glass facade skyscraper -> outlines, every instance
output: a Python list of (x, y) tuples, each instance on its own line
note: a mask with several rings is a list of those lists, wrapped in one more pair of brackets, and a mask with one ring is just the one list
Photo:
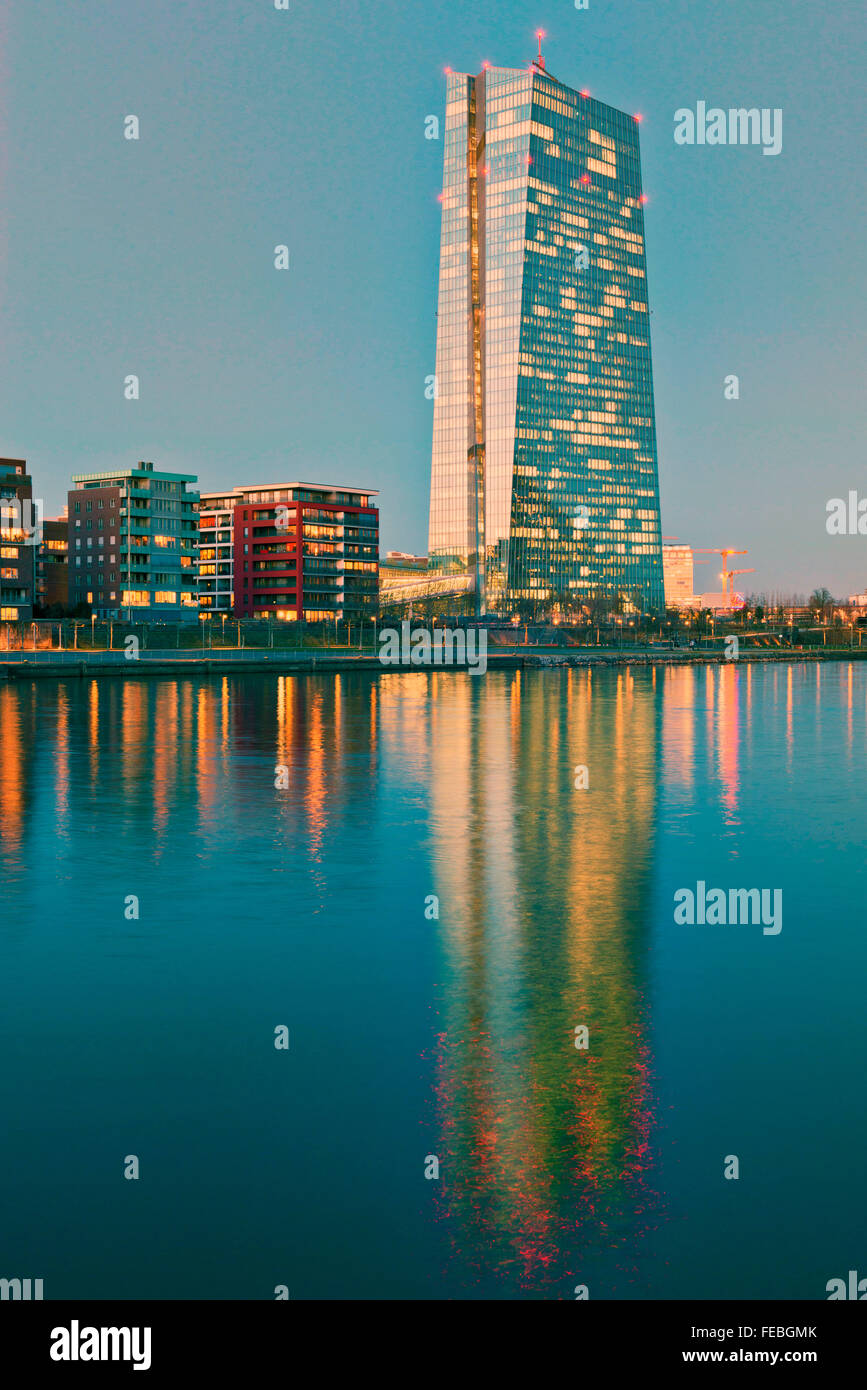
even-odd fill
[(509, 612), (576, 605), (591, 598), (622, 599), (640, 609), (662, 609), (664, 600), (644, 229), (637, 119), (562, 85), (537, 61), (528, 70), (487, 67), (480, 75), (448, 74), (429, 540), (431, 567), (475, 575), (479, 611)]

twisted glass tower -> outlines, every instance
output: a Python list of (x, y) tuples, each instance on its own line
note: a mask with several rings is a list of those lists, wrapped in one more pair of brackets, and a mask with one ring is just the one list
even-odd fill
[(661, 609), (664, 605), (657, 462), (637, 119), (570, 89), (546, 72), (541, 58), (528, 69), (486, 68), (480, 75), (448, 74), (429, 538), (431, 568), (473, 577), (478, 611), (515, 612), (576, 605), (591, 598), (620, 599), (640, 610)]

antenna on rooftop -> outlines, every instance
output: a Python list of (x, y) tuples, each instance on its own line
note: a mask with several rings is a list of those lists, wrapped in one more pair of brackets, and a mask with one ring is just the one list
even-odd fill
[(538, 50), (537, 66), (543, 71), (545, 70), (545, 63), (542, 54), (542, 40), (545, 36), (545, 31), (537, 30)]

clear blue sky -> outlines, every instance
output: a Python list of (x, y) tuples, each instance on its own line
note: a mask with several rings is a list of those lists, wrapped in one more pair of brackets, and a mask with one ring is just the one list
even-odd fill
[[(627, 111), (640, 112), (664, 533), (699, 545), (748, 547), (746, 587), (805, 591), (822, 582), (838, 594), (867, 588), (867, 537), (829, 538), (824, 503), (854, 488), (867, 497), (864, 457), (864, 27), (861, 6), (794, 1), (592, 0), (586, 12), (569, 0), (510, 0), (506, 3), (293, 0), (285, 13), (268, 0), (6, 0), (0, 6), (0, 454), (26, 457), (50, 512), (60, 509), (70, 475), (143, 459), (197, 473), (204, 488), (300, 477), (380, 488), (384, 548), (426, 549), (432, 403), (424, 398), (424, 378), (433, 371), (442, 142), (424, 140), (425, 115), (443, 113), (445, 65), (476, 72), (484, 60), (517, 67), (530, 58), (541, 26), (552, 73)], [(783, 150), (775, 159), (752, 147), (679, 147), (673, 142), (674, 111), (702, 100), (713, 105), (783, 108)], [(142, 122), (139, 142), (123, 140), (123, 118), (133, 112)], [(273, 247), (290, 246), (290, 272), (273, 270)], [(124, 401), (123, 378), (140, 375), (141, 400)], [(724, 400), (723, 377), (740, 376), (741, 400)], [(696, 573), (709, 589), (712, 565)]]

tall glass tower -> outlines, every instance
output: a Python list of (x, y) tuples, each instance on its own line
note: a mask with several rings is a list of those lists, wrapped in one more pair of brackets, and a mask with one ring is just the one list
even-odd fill
[(592, 598), (621, 599), (641, 610), (664, 606), (656, 441), (637, 119), (567, 87), (546, 72), (541, 56), (528, 70), (488, 67), (478, 75), (448, 74), (429, 540), (430, 566), (474, 578), (478, 611), (512, 612), (575, 605)]

